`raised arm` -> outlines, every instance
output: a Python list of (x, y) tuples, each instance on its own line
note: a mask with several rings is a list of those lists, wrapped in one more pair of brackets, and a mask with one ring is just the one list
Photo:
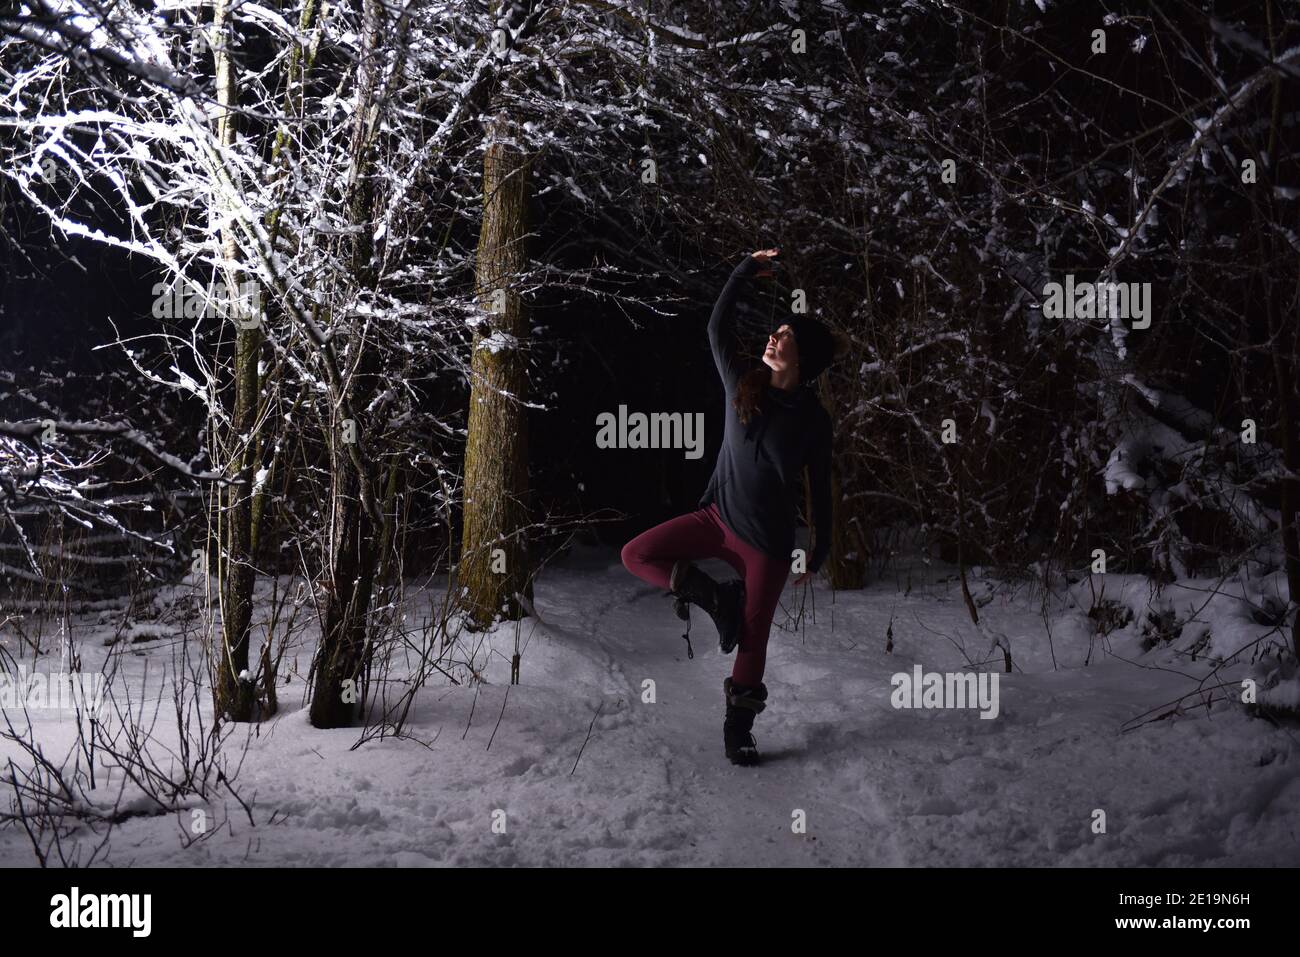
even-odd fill
[(832, 428), (829, 415), (824, 414), (819, 417), (822, 424), (818, 433), (818, 438), (811, 452), (809, 463), (809, 477), (814, 515), (814, 547), (808, 566), (809, 571), (816, 573), (828, 556), (831, 548), (832, 532), (831, 469)]
[(715, 304), (708, 325), (708, 335), (715, 363), (728, 397), (734, 393), (740, 377), (744, 371), (744, 365), (740, 358), (735, 333), (735, 304), (741, 288), (764, 265), (752, 256), (747, 256), (733, 270)]

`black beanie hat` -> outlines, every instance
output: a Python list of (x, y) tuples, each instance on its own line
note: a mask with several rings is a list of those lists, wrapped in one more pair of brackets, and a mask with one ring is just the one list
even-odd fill
[(793, 316), (785, 321), (793, 330), (799, 354), (800, 381), (804, 384), (811, 383), (829, 366), (834, 358), (835, 344), (831, 334), (821, 322), (805, 316)]

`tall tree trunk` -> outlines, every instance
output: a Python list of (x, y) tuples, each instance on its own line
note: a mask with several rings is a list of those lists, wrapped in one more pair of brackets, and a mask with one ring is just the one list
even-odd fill
[[(252, 597), (255, 584), (252, 481), (255, 464), (255, 426), (259, 388), (258, 359), (261, 341), (260, 327), (243, 328), (243, 323), (235, 324), (234, 405), (227, 442), (228, 468), (236, 482), (217, 492), (219, 539), (218, 577), (221, 597), (222, 633), (214, 653), (212, 683), (215, 715), (236, 721), (252, 720), (256, 687), (248, 670)], [(231, 149), (236, 142), (237, 92), (229, 46), (232, 37), (227, 0), (217, 0), (211, 34), (215, 70), (217, 101), (222, 110), (217, 118), (217, 139), (222, 150)], [(222, 255), (229, 263), (237, 260), (240, 251), (234, 231), (228, 226), (222, 229)], [(227, 305), (240, 301), (240, 273), (232, 268), (227, 271)], [(237, 311), (226, 318), (239, 318)]]
[[(1270, 337), (1273, 344), (1270, 350), (1277, 408), (1277, 439), (1287, 473), (1279, 482), (1279, 520), (1290, 603), (1287, 608), (1300, 603), (1300, 480), (1294, 477), (1300, 474), (1300, 444), (1296, 437), (1297, 426), (1295, 365), (1300, 348), (1300, 323), (1288, 338), (1284, 330), (1280, 297), (1274, 293), (1272, 276), (1264, 280), (1264, 307), (1268, 318)], [(1263, 262), (1273, 262), (1274, 247), (1265, 227), (1260, 225), (1260, 238)], [(1293, 653), (1300, 659), (1300, 609), (1296, 609), (1291, 636)]]
[[(316, 728), (345, 727), (356, 719), (363, 704), (361, 691), (365, 662), (367, 627), (377, 565), (380, 505), (374, 493), (379, 464), (359, 452), (350, 435), (369, 438), (367, 425), (355, 410), (367, 408), (381, 367), (376, 345), (365, 337), (365, 318), (358, 316), (335, 316), (333, 322), (347, 324), (348, 356), (357, 356), (354, 374), (337, 380), (345, 393), (332, 405), (344, 415), (336, 415), (330, 432), (331, 526), (324, 631), (317, 653), (309, 721)], [(372, 288), (379, 281), (373, 260), (374, 244), (371, 222), (374, 195), (372, 147), (376, 118), (374, 108), (378, 83), (379, 46), (383, 16), (382, 0), (365, 0), (363, 56), (359, 64), (357, 103), (354, 110), (347, 195), (351, 224), (359, 226), (352, 243), (350, 269), (357, 288)], [(353, 419), (351, 427), (341, 420), (344, 416)]]
[[(1292, 326), (1290, 342), (1284, 337), (1281, 297), (1274, 294), (1275, 274), (1264, 271), (1265, 308), (1268, 317), (1275, 387), (1278, 403), (1279, 441), (1288, 475), (1280, 481), (1279, 513), (1290, 606), (1297, 605), (1292, 625), (1292, 652), (1300, 659), (1300, 478), (1300, 444), (1297, 440), (1296, 366), (1300, 361), (1300, 322)], [(1273, 95), (1269, 142), (1265, 200), (1273, 214), (1269, 217), (1274, 223), (1279, 221), (1272, 197), (1272, 190), (1281, 107), (1281, 79), (1275, 75), (1273, 82)], [(1263, 261), (1272, 264), (1275, 250), (1272, 234), (1265, 223), (1257, 223)], [(1277, 57), (1271, 0), (1266, 5), (1270, 56)]]
[(484, 209), (477, 255), (477, 294), (487, 320), (475, 330), (466, 456), (463, 531), (457, 582), (466, 590), (463, 600), (471, 627), (488, 627), (499, 614), (511, 621), (524, 616), (517, 594), (529, 592), (527, 537), (527, 413), (521, 402), (528, 386), (524, 348), (528, 327), (527, 311), (515, 285), (524, 268), (530, 162), (508, 139), (511, 126), (503, 110), (493, 104), (483, 168)]

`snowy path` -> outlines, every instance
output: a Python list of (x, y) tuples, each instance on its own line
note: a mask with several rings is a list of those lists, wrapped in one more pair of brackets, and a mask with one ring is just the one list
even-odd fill
[[(798, 709), (791, 701), (779, 699), (777, 689), (785, 686), (772, 678), (770, 704), (755, 723), (765, 763), (759, 768), (737, 768), (722, 755), (723, 676), (729, 675), (732, 658), (721, 656), (711, 624), (701, 612), (693, 612), (692, 641), (697, 657), (688, 660), (679, 634), (683, 626), (671, 616), (667, 599), (659, 592), (633, 582), (631, 602), (622, 594), (599, 607), (583, 628), (611, 658), (611, 676), (622, 683), (635, 706), (637, 725), (629, 743), (629, 759), (662, 761), (665, 777), (679, 794), (679, 804), (707, 847), (707, 863), (736, 867), (758, 861), (772, 865), (905, 863), (891, 837), (891, 828), (868, 777), (844, 782), (850, 786), (826, 786), (844, 768), (817, 755), (816, 740), (830, 740), (829, 725), (811, 725), (792, 737), (789, 733)], [(655, 681), (656, 703), (641, 704), (642, 680)], [(792, 833), (795, 810), (802, 811), (808, 827), (802, 836)], [(656, 622), (656, 640), (647, 640), (645, 622)]]
[[(237, 781), (241, 794), (256, 803), (254, 828), (233, 800), (211, 811), (224, 825), (187, 849), (181, 846), (181, 816), (134, 818), (115, 830), (110, 861), (116, 864), (577, 865), (1275, 865), (1300, 863), (1300, 763), (1294, 730), (1278, 729), (1222, 706), (1120, 732), (1124, 722), (1193, 688), (1194, 682), (1151, 655), (1140, 666), (1112, 660), (1054, 671), (1038, 607), (1003, 588), (981, 611), (988, 623), (1010, 636), (1018, 672), (1001, 677), (1000, 715), (985, 721), (973, 710), (911, 710), (892, 707), (890, 676), (920, 663), (925, 670), (968, 670), (950, 635), (980, 658), (988, 643), (976, 637), (953, 581), (916, 585), (907, 596), (887, 581), (853, 594), (817, 589), (817, 622), (801, 634), (773, 629), (766, 679), (772, 697), (754, 727), (765, 762), (757, 768), (734, 768), (721, 754), (722, 682), (733, 660), (719, 653), (709, 620), (695, 611), (690, 661), (667, 599), (628, 574), (609, 551), (581, 550), (539, 579), (535, 595), (542, 622), (526, 618), (520, 686), (507, 685), (514, 625), (495, 631), (487, 686), (427, 686), (416, 703), (410, 729), (432, 747), (405, 740), (374, 741), (352, 751), (358, 732), (311, 730), (295, 684), (282, 697), (283, 712), (254, 739)], [(30, 864), (33, 856), (21, 831), (0, 828), (0, 865)], [(139, 644), (130, 659), (139, 671), (167, 660), (167, 651)], [(68, 738), (66, 718), (38, 725), (51, 752)], [(1068, 631), (1055, 636), (1057, 658), (1079, 658)], [(1094, 809), (1106, 811), (1107, 834), (1091, 832)], [(642, 703), (643, 680), (655, 681), (656, 703)], [(883, 640), (892, 611), (895, 647), (887, 655)], [(807, 833), (791, 832), (796, 810), (806, 815)], [(0, 742), (0, 761), (14, 750)]]

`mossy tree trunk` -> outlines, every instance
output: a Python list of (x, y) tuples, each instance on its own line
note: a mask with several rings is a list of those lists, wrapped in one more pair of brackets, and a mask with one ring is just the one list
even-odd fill
[[(212, 656), (212, 687), (214, 711), (219, 720), (248, 721), (253, 717), (256, 689), (248, 664), (253, 590), (255, 585), (252, 480), (256, 464), (255, 435), (259, 389), (258, 358), (261, 346), (261, 328), (241, 321), (235, 324), (234, 386), (233, 411), (227, 440), (228, 470), (235, 483), (218, 488), (216, 495), (219, 551), (217, 567), (223, 627)], [(236, 141), (238, 94), (230, 48), (232, 37), (228, 0), (217, 0), (211, 34), (218, 106), (217, 139), (222, 149), (232, 149)], [(238, 262), (240, 248), (232, 227), (228, 224), (221, 231), (222, 254), (228, 263)], [(240, 273), (228, 269), (226, 304), (240, 302)], [(236, 309), (222, 321), (243, 318)]]
[(516, 286), (526, 264), (524, 241), (528, 226), (530, 160), (510, 140), (512, 125), (499, 104), (493, 104), (483, 167), (483, 215), (477, 254), (476, 287), (484, 318), (475, 331), (471, 364), (472, 375), (466, 456), (461, 554), (457, 569), (457, 584), (465, 590), (461, 598), (470, 627), (487, 628), (499, 615), (508, 620), (517, 620), (525, 614), (517, 597), (521, 592), (530, 598), (528, 545), (526, 541), (528, 464), (527, 421), (523, 400), (527, 393), (526, 344), (529, 314)]

